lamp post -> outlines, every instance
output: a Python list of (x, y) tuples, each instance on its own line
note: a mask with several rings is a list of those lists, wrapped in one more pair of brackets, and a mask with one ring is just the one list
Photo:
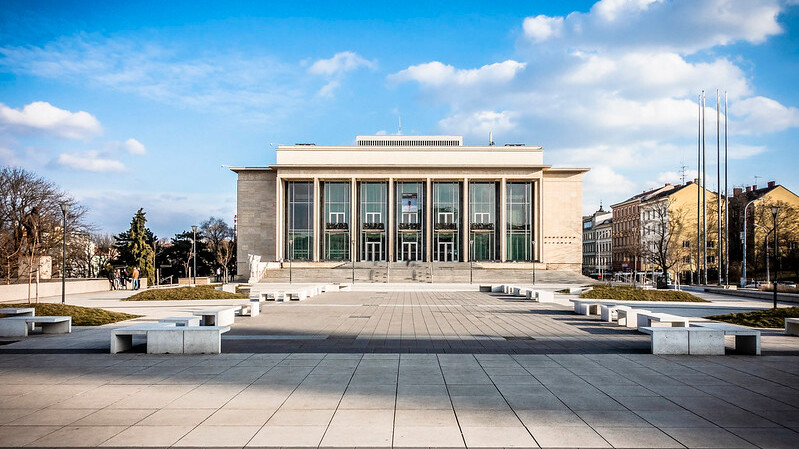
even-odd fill
[(289, 279), (289, 283), (291, 284), (293, 279), (292, 276), (292, 261), (294, 253), (293, 252), (294, 241), (293, 239), (288, 242), (289, 248), (289, 275), (290, 275)]
[(755, 202), (760, 200), (764, 197), (762, 197), (748, 202), (744, 208), (744, 224), (742, 236), (743, 254), (742, 261), (741, 286), (743, 288), (746, 284), (747, 279), (746, 274), (747, 248), (746, 249), (747, 242), (746, 234), (747, 232), (747, 215), (748, 207)]
[(754, 227), (762, 228), (766, 233), (764, 243), (764, 250), (766, 266), (766, 282), (770, 284), (769, 258), (768, 255), (768, 237), (771, 232), (764, 226), (754, 223)]
[(778, 244), (777, 221), (777, 216), (781, 207), (772, 205), (771, 210), (773, 217), (774, 243), (775, 273), (773, 287), (773, 308), (777, 309), (777, 297), (778, 261)]
[(532, 268), (532, 282), (533, 286), (535, 285), (536, 281), (536, 266), (535, 266), (537, 259), (535, 255), (536, 242), (533, 239), (531, 242), (531, 246), (532, 254), (531, 252)]
[(355, 282), (355, 262), (356, 258), (355, 249), (355, 243), (356, 245), (355, 238), (351, 239), (351, 248), (352, 270), (352, 274), (351, 272), (352, 280), (352, 284), (356, 283)]
[[(67, 223), (67, 216), (70, 206), (68, 203), (61, 203), (60, 206), (63, 216), (63, 225), (62, 230), (63, 234), (62, 245), (62, 265), (61, 269), (62, 281), (62, 304), (65, 304), (65, 282), (66, 260), (66, 245)], [(38, 275), (38, 269), (37, 271), (37, 277)]]
[(196, 253), (196, 235), (198, 227), (196, 225), (192, 225), (193, 235), (192, 245), (193, 261), (193, 283), (196, 287), (196, 278), (197, 278), (196, 274), (197, 270)]
[(473, 271), (474, 251), (474, 238), (471, 238), (469, 244), (470, 242), (470, 284), (474, 283), (473, 282)]

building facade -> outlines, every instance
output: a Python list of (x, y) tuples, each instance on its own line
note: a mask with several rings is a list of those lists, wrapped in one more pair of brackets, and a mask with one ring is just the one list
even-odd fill
[(583, 217), (583, 275), (590, 276), (598, 279), (610, 271), (611, 251), (611, 238), (612, 212), (606, 211), (600, 206), (600, 209), (590, 216)]
[(582, 176), (588, 169), (556, 168), (543, 164), (543, 148), (522, 145), (488, 146), (464, 146), (460, 136), (358, 136), (354, 146), (326, 146), (310, 144), (281, 145), (276, 148), (276, 164), (264, 167), (232, 167), (238, 175), (238, 273), (247, 273), (248, 255), (259, 255), (263, 261), (293, 260), (322, 266), (326, 263), (347, 261), (434, 262), (466, 262), (471, 260), (493, 263), (538, 261), (550, 269), (567, 269), (579, 272), (581, 264), (581, 230)]

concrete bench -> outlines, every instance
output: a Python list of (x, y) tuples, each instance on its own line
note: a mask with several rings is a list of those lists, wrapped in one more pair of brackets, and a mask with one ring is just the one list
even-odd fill
[(8, 317), (15, 316), (35, 316), (35, 308), (0, 308), (0, 314), (5, 315)]
[(170, 317), (159, 319), (159, 323), (171, 323), (175, 325), (173, 326), (179, 327), (183, 326), (192, 327), (200, 325), (200, 317), (196, 316), (190, 317)]
[(643, 327), (638, 330), (643, 333), (651, 335), (651, 353), (657, 355), (724, 355), (724, 332), (720, 330), (700, 327)]
[(799, 336), (799, 318), (785, 318), (785, 330), (786, 334), (791, 335), (795, 335)]
[(305, 290), (298, 290), (300, 291), (292, 292), (286, 292), (285, 295), (285, 299), (286, 299), (290, 301), (302, 301), (306, 299), (307, 299), (307, 294)]
[(633, 308), (631, 307), (627, 309), (617, 309), (617, 325), (632, 328), (637, 328), (638, 324), (637, 317), (638, 313), (652, 313), (648, 310), (640, 309)]
[(479, 292), (487, 292), (489, 293), (493, 291), (493, 286), (489, 285), (480, 285), (479, 288)]
[(222, 306), (192, 312), (193, 315), (202, 317), (201, 318), (200, 326), (228, 326), (233, 324), (234, 322), (235, 313), (241, 310), (241, 306)]
[(230, 326), (176, 326), (172, 323), (159, 323), (157, 324), (145, 324), (123, 327), (112, 331), (110, 353), (116, 353), (131, 349), (133, 345), (133, 338), (136, 334), (146, 337), (146, 352), (150, 354), (180, 353), (187, 354), (221, 354), (221, 334), (230, 330)]
[(568, 300), (573, 303), (573, 307), (574, 313), (585, 315), (599, 315), (600, 313), (601, 302), (596, 302), (595, 300), (575, 299)]
[(252, 298), (249, 303), (244, 305), (240, 306), (240, 314), (244, 316), (244, 315), (253, 317), (259, 315), (260, 311), (260, 301), (257, 299), (254, 300)]
[(761, 334), (759, 330), (730, 324), (705, 322), (700, 323), (692, 323), (691, 329), (703, 329), (719, 331), (725, 335), (734, 336), (735, 346), (735, 350), (740, 353), (752, 355), (761, 355)]
[(250, 301), (256, 301), (263, 302), (267, 300), (268, 293), (267, 292), (259, 291), (254, 291), (250, 293), (249, 297)]
[(43, 333), (48, 334), (67, 333), (71, 333), (71, 316), (11, 316), (13, 317), (0, 318), (0, 337), (27, 337), (30, 331), (34, 329), (37, 325), (41, 327)]
[(689, 327), (689, 319), (684, 317), (664, 313), (648, 312), (638, 312), (636, 321), (638, 328), (647, 327)]
[(630, 310), (631, 307), (623, 305), (602, 304), (600, 308), (600, 312), (601, 320), (605, 322), (612, 322), (618, 320), (618, 310)]
[(266, 300), (269, 301), (283, 301), (284, 297), (284, 293), (280, 291), (273, 291), (269, 292), (266, 292)]

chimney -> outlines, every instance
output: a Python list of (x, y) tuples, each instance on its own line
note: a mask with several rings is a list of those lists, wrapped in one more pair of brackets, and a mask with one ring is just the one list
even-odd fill
[(742, 188), (734, 188), (733, 191), (733, 197), (738, 196), (742, 194), (743, 190)]
[(751, 188), (750, 186), (746, 186), (746, 192), (751, 192)]
[(767, 183), (767, 187), (769, 188), (771, 188), (775, 187), (775, 181), (770, 181)]
[(687, 181), (685, 185), (687, 186), (693, 184), (693, 181)]

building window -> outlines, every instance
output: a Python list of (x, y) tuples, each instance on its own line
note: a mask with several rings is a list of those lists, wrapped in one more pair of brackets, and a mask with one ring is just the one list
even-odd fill
[(396, 229), (396, 252), (398, 261), (410, 261), (423, 260), (425, 252), (423, 245), (425, 224), (424, 211), (425, 211), (424, 200), (425, 184), (420, 182), (397, 182), (395, 186), (397, 224)]
[(457, 182), (434, 182), (433, 187), (433, 213), (434, 227), (432, 252), (434, 261), (443, 262), (460, 261), (460, 223), (461, 215), (460, 211), (461, 183)]
[(682, 247), (685, 248), (690, 248), (691, 246), (691, 242), (687, 240), (686, 240), (682, 242)]
[(324, 213), (324, 260), (348, 260), (350, 256), (350, 182), (325, 182), (323, 191)]
[(510, 261), (532, 261), (534, 257), (532, 245), (532, 183), (510, 182), (506, 184), (506, 213), (507, 227), (506, 258)]
[(708, 248), (714, 248), (715, 246), (715, 242), (711, 240), (708, 240), (707, 245)]
[(313, 202), (314, 198), (313, 189), (313, 182), (301, 181), (287, 181), (287, 228), (286, 250), (287, 258), (293, 260), (313, 260), (313, 217), (314, 211)]
[(469, 184), (470, 244), (473, 245), (471, 257), (475, 260), (497, 260), (498, 246), (496, 219), (498, 215), (497, 206), (498, 202), (496, 197), (498, 193), (495, 182), (474, 182)]
[(386, 225), (388, 201), (387, 194), (387, 182), (360, 182), (360, 259), (364, 261), (386, 261)]

